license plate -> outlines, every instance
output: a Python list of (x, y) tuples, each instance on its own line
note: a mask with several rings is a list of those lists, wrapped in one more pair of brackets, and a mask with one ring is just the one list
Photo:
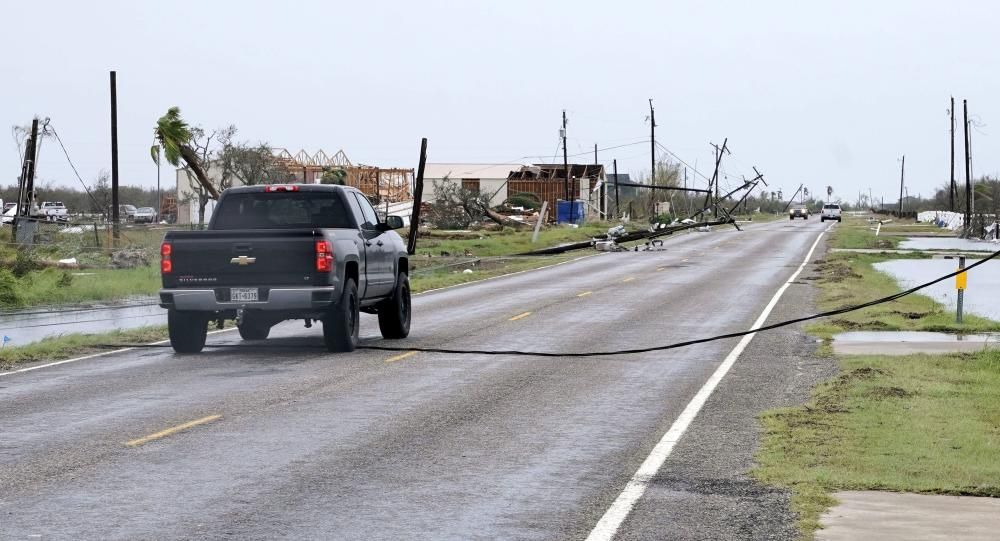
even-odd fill
[(258, 295), (258, 288), (230, 288), (230, 298), (231, 302), (255, 302), (259, 300)]

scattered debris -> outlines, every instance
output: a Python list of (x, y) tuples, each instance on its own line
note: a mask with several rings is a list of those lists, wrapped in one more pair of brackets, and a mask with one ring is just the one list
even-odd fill
[(149, 266), (150, 264), (147, 254), (141, 250), (122, 250), (111, 253), (111, 263), (113, 267), (123, 269), (142, 267)]

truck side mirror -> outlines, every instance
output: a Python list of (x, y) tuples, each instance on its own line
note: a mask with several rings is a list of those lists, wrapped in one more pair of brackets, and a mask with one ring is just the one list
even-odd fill
[(404, 222), (402, 217), (390, 215), (386, 217), (386, 221), (385, 224), (386, 230), (392, 230), (399, 229), (404, 227)]

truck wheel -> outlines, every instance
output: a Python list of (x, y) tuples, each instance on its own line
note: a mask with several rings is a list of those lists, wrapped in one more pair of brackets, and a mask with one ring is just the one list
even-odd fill
[(399, 273), (392, 298), (382, 302), (378, 308), (378, 314), (379, 328), (384, 339), (400, 339), (405, 338), (409, 335), (411, 316), (411, 304), (410, 287), (407, 273)]
[(199, 353), (203, 348), (206, 342), (208, 322), (208, 318), (203, 314), (198, 312), (184, 312), (171, 309), (168, 313), (168, 329), (171, 346), (178, 353)]
[(271, 326), (266, 324), (254, 317), (244, 314), (242, 323), (238, 325), (238, 331), (242, 339), (247, 340), (263, 340), (268, 337)]
[(359, 340), (359, 322), (360, 316), (357, 286), (353, 279), (346, 279), (340, 303), (334, 306), (323, 321), (324, 342), (329, 352), (347, 352), (354, 351)]

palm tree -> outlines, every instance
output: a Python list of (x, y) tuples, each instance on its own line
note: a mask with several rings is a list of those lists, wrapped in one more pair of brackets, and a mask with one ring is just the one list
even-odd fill
[[(213, 199), (219, 199), (218, 191), (209, 180), (203, 166), (194, 150), (190, 144), (193, 136), (190, 127), (180, 116), (179, 108), (175, 106), (168, 109), (167, 113), (158, 120), (154, 132), (154, 137), (158, 142), (168, 163), (176, 167), (183, 160), (186, 166), (192, 170), (199, 182)], [(154, 161), (158, 160), (154, 156)]]

